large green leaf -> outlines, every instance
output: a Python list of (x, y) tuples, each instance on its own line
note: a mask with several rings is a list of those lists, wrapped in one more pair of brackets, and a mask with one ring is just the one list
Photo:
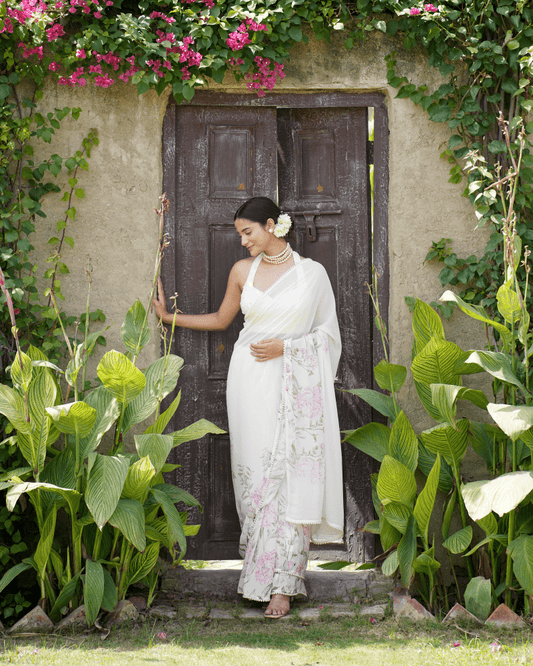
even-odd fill
[(516, 292), (509, 288), (510, 281), (508, 281), (499, 287), (497, 294), (497, 304), (498, 310), (506, 322), (512, 325), (521, 319), (521, 307), (519, 298)]
[(145, 371), (146, 383), (142, 392), (126, 406), (121, 429), (125, 432), (133, 425), (142, 421), (152, 415), (161, 402), (176, 386), (183, 363), (183, 359), (174, 355), (168, 355), (158, 359)]
[(54, 407), (48, 407), (46, 410), (53, 420), (55, 425), (61, 432), (81, 438), (89, 434), (96, 420), (96, 410), (83, 401), (79, 401)]
[(516, 441), (519, 437), (533, 426), (533, 407), (521, 405), (513, 405), (489, 403), (487, 407), (488, 412), (497, 424), (502, 430), (512, 441)]
[(159, 542), (153, 540), (146, 548), (143, 553), (136, 554), (132, 559), (126, 573), (127, 579), (127, 587), (141, 580), (150, 573), (157, 564), (160, 549)]
[(389, 443), (389, 455), (397, 460), (407, 467), (410, 471), (414, 473), (417, 467), (418, 461), (418, 439), (406, 415), (401, 411), (397, 417), (391, 429)]
[(68, 605), (76, 592), (77, 585), (80, 579), (80, 573), (79, 573), (66, 583), (57, 597), (55, 602), (49, 614), (50, 619), (57, 622), (60, 618), (60, 613), (62, 608)]
[(523, 534), (509, 544), (507, 549), (513, 560), (513, 571), (519, 583), (529, 596), (533, 596), (533, 535), (529, 535)]
[(417, 523), (418, 529), (423, 537), (425, 545), (427, 544), (429, 523), (434, 506), (440, 475), (441, 459), (438, 453), (433, 467), (427, 478), (426, 483), (424, 487), (418, 496), (413, 512)]
[(429, 342), (433, 338), (444, 340), (445, 336), (442, 321), (436, 312), (426, 303), (418, 299), (416, 299), (412, 322), (412, 326), (414, 335), (414, 351), (415, 355), (419, 354)]
[(430, 385), (432, 403), (438, 411), (440, 415), (439, 421), (455, 424), (456, 404), (455, 405), (457, 398), (463, 387), (455, 385), (437, 383)]
[(173, 435), (147, 434), (142, 435), (136, 435), (134, 438), (136, 448), (140, 457), (148, 455), (157, 473), (161, 470), (174, 444), (173, 443)]
[[(166, 494), (174, 505), (181, 502), (189, 506), (195, 506), (199, 508), (200, 512), (204, 512), (198, 500), (193, 497), (190, 493), (171, 484), (158, 484), (153, 486), (152, 490), (157, 490)], [(150, 497), (147, 502), (147, 506), (151, 503)]]
[(55, 534), (57, 511), (57, 507), (53, 507), (46, 519), (43, 526), (42, 526), (40, 538), (34, 555), (34, 560), (36, 565), (39, 578), (44, 578), (49, 557)]
[(515, 509), (533, 489), (533, 475), (529, 472), (518, 471), (509, 473), (488, 481), (476, 481), (463, 485), (461, 491), (468, 513), (474, 521), (480, 520), (493, 511), (501, 517)]
[(166, 493), (156, 488), (152, 488), (151, 492), (161, 507), (165, 516), (167, 523), (167, 534), (171, 549), (173, 555), (174, 544), (178, 543), (183, 557), (186, 550), (186, 540), (180, 515), (173, 503)]
[(489, 434), (486, 429), (485, 424), (473, 421), (470, 421), (470, 431), (471, 435), (470, 439), (470, 443), (475, 452), (486, 462), (488, 470), (492, 468), (494, 461), (494, 457), (495, 443)]
[(87, 487), (85, 498), (87, 506), (99, 529), (107, 522), (116, 509), (128, 473), (129, 465), (129, 458), (118, 456), (106, 456), (97, 454), (88, 476)]
[[(418, 467), (425, 476), (428, 476), (434, 465), (436, 460), (437, 454), (427, 450), (423, 443), (419, 441)], [(453, 472), (446, 460), (442, 459), (440, 469), (439, 482), (438, 486), (441, 491), (447, 494), (451, 491), (454, 483)]]
[(122, 491), (122, 497), (126, 499), (137, 500), (143, 504), (146, 500), (151, 483), (157, 474), (148, 454), (130, 465), (126, 479)]
[(122, 405), (126, 405), (139, 395), (144, 389), (146, 382), (145, 376), (125, 355), (113, 350), (105, 354), (98, 365), (97, 372), (99, 378), (102, 383), (115, 399)]
[(516, 376), (512, 369), (512, 357), (508, 354), (500, 352), (480, 351), (473, 351), (467, 359), (467, 363), (474, 363), (478, 365), (490, 374), (504, 382), (511, 384), (518, 387), (524, 391), (524, 386)]
[(96, 411), (96, 418), (91, 430), (86, 436), (82, 437), (79, 444), (80, 452), (80, 459), (83, 460), (91, 453), (96, 450), (105, 432), (107, 432), (118, 418), (120, 414), (120, 407), (117, 401), (107, 390), (104, 386), (100, 386), (86, 396), (85, 402)]
[(384, 561), (382, 565), (382, 573), (386, 576), (391, 576), (395, 573), (398, 568), (399, 563), (398, 554), (397, 550), (395, 550), (389, 554), (389, 555)]
[(130, 499), (120, 499), (114, 512), (109, 519), (109, 523), (121, 531), (128, 541), (134, 545), (139, 551), (143, 551), (146, 546), (145, 529), (145, 516), (142, 504), (139, 501)]
[(374, 367), (374, 376), (379, 387), (392, 393), (397, 392), (404, 384), (407, 374), (407, 370), (405, 366), (393, 364), (383, 359)]
[(476, 576), (470, 580), (465, 590), (464, 596), (466, 609), (476, 617), (483, 621), (487, 619), (490, 613), (492, 598), (492, 588), (491, 581), (480, 576)]
[(46, 457), (46, 447), (48, 442), (50, 429), (50, 417), (46, 410), (48, 407), (52, 407), (56, 403), (57, 389), (56, 383), (51, 373), (47, 368), (42, 371), (36, 373), (28, 389), (28, 402), (30, 417), (32, 424), (32, 429), (31, 446), (33, 447), (36, 464), (35, 468), (41, 471), (44, 466)]
[(28, 560), (25, 560), (17, 564), (12, 567), (7, 571), (5, 573), (0, 581), (0, 593), (21, 573), (29, 569), (34, 567), (33, 563)]
[(361, 388), (359, 389), (349, 389), (344, 391), (344, 392), (353, 394), (365, 401), (374, 409), (392, 421), (396, 418), (396, 409), (392, 397), (370, 389)]
[(416, 556), (416, 522), (413, 514), (409, 519), (407, 524), (406, 531), (397, 547), (400, 573), (403, 585), (407, 588), (409, 588), (413, 574), (413, 562)]
[(117, 592), (116, 586), (110, 573), (107, 569), (103, 568), (104, 576), (104, 592), (103, 597), (101, 603), (101, 607), (108, 612), (112, 612), (118, 603)]
[(98, 616), (104, 593), (104, 571), (101, 563), (87, 558), (85, 565), (85, 574), (83, 587), (85, 611), (86, 619), (89, 626), (93, 625)]
[(505, 344), (509, 345), (512, 335), (509, 329), (504, 325), (498, 322), (491, 320), (486, 314), (483, 308), (480, 306), (467, 303), (461, 299), (458, 295), (448, 290), (438, 299), (445, 302), (455, 302), (463, 312), (472, 318), (482, 322), (491, 326), (496, 330), (497, 330)]
[(343, 432), (346, 436), (343, 441), (347, 442), (373, 458), (379, 462), (383, 461), (383, 457), (389, 453), (389, 441), (391, 430), (385, 425), (378, 423), (368, 423), (360, 428), (350, 431)]
[(413, 376), (416, 382), (428, 385), (438, 383), (455, 385), (460, 383), (460, 376), (456, 375), (454, 370), (456, 362), (464, 356), (464, 352), (454, 343), (435, 338), (432, 338), (425, 346), (423, 350), (414, 358), (411, 368)]
[[(24, 400), (18, 392), (10, 387), (0, 384), (0, 413), (4, 415), (15, 429), (20, 432), (27, 434), (31, 433), (31, 426), (29, 421), (26, 417), (26, 412)], [(25, 452), (22, 453), (31, 466), (33, 461), (27, 458)]]
[(422, 573), (426, 575), (433, 574), (441, 567), (440, 562), (437, 561), (434, 556), (434, 549), (433, 547), (428, 550), (422, 553), (413, 561), (413, 567), (414, 571), (418, 573)]
[(472, 526), (468, 525), (451, 535), (443, 542), (443, 546), (448, 549), (451, 553), (456, 554), (464, 552), (469, 546), (472, 540), (473, 534)]
[(403, 535), (406, 531), (408, 521), (413, 512), (411, 508), (398, 502), (389, 502), (383, 505), (383, 515), (388, 522), (399, 532)]
[(181, 389), (172, 402), (166, 410), (161, 414), (160, 414), (155, 423), (150, 426), (145, 430), (143, 434), (148, 434), (153, 433), (162, 434), (164, 430), (170, 421), (180, 403), (181, 397)]
[(68, 504), (71, 515), (74, 515), (77, 510), (82, 495), (76, 491), (69, 488), (61, 488), (49, 483), (39, 482), (24, 482), (12, 486), (8, 491), (6, 498), (6, 507), (12, 512), (21, 494), (26, 493), (31, 493), (39, 489), (52, 492), (61, 496)]
[(225, 431), (209, 421), (204, 419), (202, 419), (178, 431), (169, 434), (173, 437), (173, 448), (181, 444), (201, 438), (207, 434), (225, 434)]
[(121, 328), (121, 335), (122, 341), (128, 351), (137, 356), (149, 340), (151, 334), (146, 315), (146, 311), (140, 300), (136, 300), (134, 304), (128, 310)]
[(16, 354), (11, 366), (10, 372), (13, 385), (23, 393), (27, 392), (32, 376), (33, 367), (32, 366), (32, 360), (28, 355), (22, 352)]
[(468, 442), (468, 428), (469, 424), (467, 419), (463, 419), (457, 422), (457, 429), (446, 423), (438, 425), (421, 433), (421, 438), (423, 443), (426, 448), (436, 454), (440, 453), (443, 457), (451, 466), (459, 464), (463, 457), (466, 451)]
[(379, 471), (377, 483), (377, 491), (381, 502), (390, 501), (398, 502), (407, 506), (411, 506), (416, 496), (416, 483), (414, 474), (400, 462), (388, 455), (384, 457)]
[(380, 517), (380, 540), (383, 551), (386, 552), (393, 546), (399, 542), (402, 536), (402, 533), (389, 523), (387, 519), (382, 514)]

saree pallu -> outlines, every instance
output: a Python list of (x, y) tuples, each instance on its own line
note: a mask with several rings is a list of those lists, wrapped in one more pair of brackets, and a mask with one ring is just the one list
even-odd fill
[[(244, 562), (238, 591), (247, 598), (266, 602), (272, 594), (305, 595), (304, 577), (310, 541), (317, 543), (342, 542), (343, 526), (342, 466), (339, 428), (334, 390), (334, 379), (341, 349), (340, 338), (332, 289), (324, 267), (309, 259), (302, 259), (295, 253), (295, 264), (263, 293), (252, 285), (261, 257), (255, 259), (242, 293), (241, 302), (245, 322), (232, 356), (228, 377), (227, 397), (233, 479), (237, 509), (242, 529), (240, 549)], [(256, 362), (250, 351), (250, 343), (275, 337), (285, 341), (283, 356), (266, 362)]]

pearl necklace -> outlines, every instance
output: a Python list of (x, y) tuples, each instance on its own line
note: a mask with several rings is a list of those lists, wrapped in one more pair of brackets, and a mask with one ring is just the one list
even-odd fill
[(289, 260), (293, 253), (291, 246), (287, 242), (285, 249), (277, 255), (273, 256), (266, 255), (264, 251), (262, 254), (262, 259), (266, 262), (270, 264), (280, 264), (284, 263)]

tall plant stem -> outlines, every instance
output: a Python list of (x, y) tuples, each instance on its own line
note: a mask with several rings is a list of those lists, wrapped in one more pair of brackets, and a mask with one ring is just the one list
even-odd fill
[[(462, 495), (461, 490), (461, 483), (458, 469), (455, 460), (453, 467), (455, 480), (457, 487), (457, 494), (462, 524), (463, 528), (467, 526), (467, 518), (466, 509)], [(472, 561), (471, 556), (465, 556), (469, 579), (471, 579), (474, 577), (474, 573)]]
[[(505, 599), (505, 603), (509, 608), (511, 605), (511, 592), (513, 577), (512, 557), (508, 552), (506, 563), (506, 576)], [(515, 528), (515, 512), (513, 509), (509, 514), (508, 537), (508, 545), (514, 540)]]

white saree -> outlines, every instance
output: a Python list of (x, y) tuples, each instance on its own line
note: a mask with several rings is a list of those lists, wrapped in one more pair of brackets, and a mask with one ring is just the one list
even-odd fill
[[(253, 600), (268, 601), (272, 594), (305, 595), (304, 574), (306, 568), (310, 541), (317, 543), (341, 542), (343, 531), (343, 490), (339, 426), (334, 391), (334, 379), (341, 347), (333, 293), (323, 265), (293, 253), (295, 264), (264, 292), (254, 287), (253, 282), (261, 257), (254, 260), (241, 297), (241, 308), (245, 316), (245, 323), (234, 349), (228, 375), (227, 395), (233, 480), (237, 507), (242, 529), (240, 548), (244, 561), (238, 592)], [(250, 344), (271, 337), (285, 340), (284, 356), (265, 362), (256, 362), (250, 351)]]

